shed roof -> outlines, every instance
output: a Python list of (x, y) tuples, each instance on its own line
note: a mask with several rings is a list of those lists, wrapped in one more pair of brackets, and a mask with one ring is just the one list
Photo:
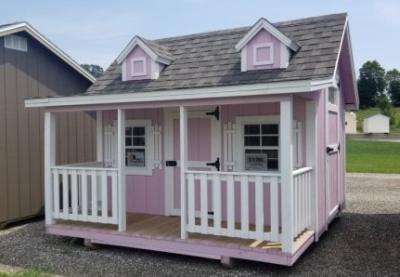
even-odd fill
[(78, 63), (67, 54), (59, 48), (53, 43), (45, 37), (31, 25), (28, 22), (22, 21), (20, 22), (16, 22), (0, 25), (0, 37), (13, 34), (20, 32), (26, 32), (38, 41), (53, 53), (86, 78), (93, 83), (96, 79)]
[(325, 79), (333, 76), (338, 58), (343, 32), (345, 32), (347, 13), (341, 13), (281, 22), (273, 24), (277, 29), (299, 45), (300, 49), (292, 56), (289, 65), (286, 69), (275, 69), (241, 72), (240, 63), (240, 52), (236, 51), (235, 46), (249, 30), (252, 26), (203, 33), (152, 40), (145, 39), (147, 45), (152, 45), (152, 49), (156, 49), (168, 54), (172, 59), (171, 64), (162, 71), (159, 78), (154, 80), (121, 81), (121, 66), (115, 61), (95, 83), (88, 89), (87, 94), (104, 94), (127, 93), (180, 89), (271, 83), (276, 82)]

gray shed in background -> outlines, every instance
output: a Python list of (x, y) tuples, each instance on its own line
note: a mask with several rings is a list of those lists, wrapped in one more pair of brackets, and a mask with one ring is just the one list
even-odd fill
[[(40, 212), (43, 204), (43, 111), (24, 108), (24, 99), (34, 97), (65, 96), (84, 92), (93, 82), (94, 78), (73, 60), (26, 22), (0, 25), (0, 226), (6, 223), (35, 216)], [(58, 139), (63, 143), (57, 143), (58, 147), (57, 151), (60, 162), (77, 162), (93, 159), (95, 154), (95, 123), (90, 114), (85, 113), (60, 114), (57, 119), (61, 127), (58, 131)]]

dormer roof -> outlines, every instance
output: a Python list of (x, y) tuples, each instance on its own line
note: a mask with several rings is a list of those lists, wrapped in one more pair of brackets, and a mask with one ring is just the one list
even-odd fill
[(254, 36), (258, 34), (260, 30), (264, 29), (272, 35), (293, 51), (296, 52), (299, 50), (300, 46), (294, 41), (287, 36), (277, 28), (274, 25), (264, 18), (260, 18), (249, 30), (235, 46), (236, 51), (240, 51)]
[(117, 63), (120, 65), (133, 49), (137, 46), (139, 47), (156, 62), (163, 63), (161, 64), (169, 65), (173, 60), (172, 56), (168, 51), (167, 47), (163, 46), (151, 40), (145, 39), (139, 36), (135, 36), (128, 44), (116, 59)]

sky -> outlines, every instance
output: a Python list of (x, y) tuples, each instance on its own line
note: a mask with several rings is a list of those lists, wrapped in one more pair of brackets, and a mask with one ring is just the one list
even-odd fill
[(309, 0), (305, 1), (291, 0), (272, 1), (268, 0), (150, 0), (135, 1), (105, 0), (90, 1), (79, 0), (48, 0), (24, 1), (20, 0), (6, 1), (2, 0), (0, 12), (0, 24), (26, 20), (64, 51), (80, 63), (99, 64), (106, 69), (118, 55), (135, 34), (150, 39), (252, 25), (262, 16), (273, 22), (341, 12), (347, 12), (349, 16), (352, 41), (356, 70), (367, 60), (376, 59), (385, 69), (400, 68), (400, 0)]

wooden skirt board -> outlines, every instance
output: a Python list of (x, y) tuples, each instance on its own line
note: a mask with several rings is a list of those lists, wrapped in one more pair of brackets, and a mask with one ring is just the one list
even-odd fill
[(281, 244), (276, 242), (254, 240), (210, 235), (194, 234), (189, 234), (188, 239), (184, 240), (180, 239), (180, 217), (129, 213), (127, 216), (127, 230), (124, 232), (118, 232), (117, 227), (113, 225), (67, 221), (58, 220), (56, 224), (47, 226), (47, 232), (51, 234), (82, 238), (90, 240), (95, 243), (128, 247), (195, 256), (216, 259), (221, 259), (227, 257), (259, 261), (287, 265), (292, 265), (294, 262), (293, 257), (299, 251), (303, 252), (313, 241), (313, 232), (308, 231), (302, 234), (295, 242), (296, 250), (294, 254), (290, 255), (281, 251)]

